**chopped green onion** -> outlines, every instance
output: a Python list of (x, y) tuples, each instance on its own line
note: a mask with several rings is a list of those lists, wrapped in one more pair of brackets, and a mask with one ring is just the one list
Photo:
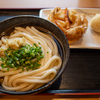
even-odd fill
[[(7, 68), (7, 71), (9, 71), (9, 68), (14, 68), (14, 70), (22, 69), (23, 72), (24, 70), (24, 68), (25, 66), (27, 71), (31, 69), (34, 70), (38, 68), (40, 68), (38, 67), (42, 65), (40, 64), (39, 63), (40, 59), (44, 57), (43, 53), (42, 52), (41, 47), (38, 47), (36, 43), (34, 43), (33, 46), (27, 45), (23, 46), (16, 50), (15, 50), (10, 47), (4, 51), (5, 57), (0, 57), (0, 59), (2, 62), (1, 67), (3, 68)], [(37, 58), (37, 60), (33, 61), (33, 59), (34, 59)]]
[(30, 69), (26, 68), (27, 71)]
[(2, 72), (5, 73), (5, 71)]
[(9, 71), (9, 68), (7, 68), (7, 71)]
[(40, 42), (37, 43), (40, 44)]
[(24, 68), (22, 68), (22, 71), (24, 71)]

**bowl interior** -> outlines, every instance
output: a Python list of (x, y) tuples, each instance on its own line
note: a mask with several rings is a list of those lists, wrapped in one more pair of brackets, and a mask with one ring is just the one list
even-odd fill
[(58, 48), (60, 56), (61, 56), (62, 60), (62, 65), (59, 71), (59, 72), (53, 80), (39, 88), (34, 90), (32, 90), (25, 92), (20, 92), (10, 91), (6, 90), (0, 86), (0, 91), (5, 92), (3, 93), (18, 94), (22, 94), (37, 93), (42, 91), (46, 89), (58, 79), (61, 75), (65, 69), (67, 65), (69, 57), (69, 47), (68, 42), (64, 34), (63, 33), (57, 26), (50, 22), (44, 19), (38, 17), (32, 16), (22, 15), (24, 16), (16, 16), (8, 19), (1, 22), (0, 23), (0, 34), (1, 32), (0, 37), (2, 37), (4, 35), (8, 35), (13, 31), (16, 26), (20, 26), (24, 27), (29, 26), (33, 26), (42, 32), (46, 32), (46, 33), (51, 35), (56, 43), (57, 43)]

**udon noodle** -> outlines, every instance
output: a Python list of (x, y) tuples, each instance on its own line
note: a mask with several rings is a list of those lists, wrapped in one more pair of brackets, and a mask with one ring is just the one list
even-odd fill
[[(29, 44), (31, 47), (33, 44), (34, 43), (38, 45), (36, 46), (40, 46), (43, 52), (44, 56), (45, 57), (40, 60), (41, 65), (38, 69), (34, 70), (31, 69), (27, 71), (26, 70), (22, 71), (22, 69), (16, 70), (13, 69), (15, 68), (9, 68), (9, 71), (7, 71), (7, 68), (3, 68), (0, 66), (0, 78), (2, 81), (1, 83), (2, 87), (6, 89), (6, 90), (17, 91), (26, 91), (33, 90), (47, 83), (53, 79), (56, 75), (58, 71), (61, 66), (62, 62), (61, 58), (58, 53), (58, 49), (56, 44), (52, 37), (49, 35), (45, 33), (43, 33), (39, 31), (35, 28), (32, 25), (31, 27), (27, 26), (26, 28), (20, 27), (15, 27), (15, 30), (8, 36), (3, 36), (0, 41), (0, 56), (4, 56), (4, 52), (7, 48), (11, 47), (15, 49), (16, 49), (23, 45)], [(1, 65), (2, 61), (0, 61), (0, 65)], [(48, 52), (50, 53), (47, 53)]]

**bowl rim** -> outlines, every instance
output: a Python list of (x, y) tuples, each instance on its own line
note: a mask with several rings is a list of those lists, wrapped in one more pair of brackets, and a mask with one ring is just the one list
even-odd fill
[(45, 90), (51, 86), (62, 74), (66, 68), (66, 67), (68, 64), (70, 54), (70, 50), (68, 41), (65, 35), (58, 26), (53, 23), (50, 21), (45, 19), (38, 16), (32, 15), (16, 15), (18, 16), (13, 16), (6, 19), (0, 22), (0, 24), (1, 24), (9, 20), (11, 20), (17, 18), (21, 18), (25, 17), (32, 18), (36, 18), (44, 20), (49, 23), (53, 25), (54, 27), (58, 28), (58, 29), (62, 34), (63, 35), (65, 40), (67, 44), (67, 50), (68, 48), (67, 53), (68, 51), (66, 59), (68, 61), (66, 61), (64, 66), (61, 71), (57, 74), (55, 78), (46, 84), (42, 86), (41, 87), (34, 90), (27, 91), (23, 92), (18, 92), (6, 90), (4, 90), (0, 88), (0, 91), (4, 93), (10, 94), (19, 95), (32, 94), (30, 93), (36, 94), (41, 92)]

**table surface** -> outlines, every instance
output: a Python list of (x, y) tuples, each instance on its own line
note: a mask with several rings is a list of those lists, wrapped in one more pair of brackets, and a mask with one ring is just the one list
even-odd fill
[[(42, 97), (45, 100), (48, 98), (48, 100), (99, 100), (99, 95), (97, 93), (100, 93), (100, 71), (100, 56), (99, 58), (100, 53), (99, 50), (91, 49), (71, 49), (70, 52), (70, 56), (68, 65), (65, 71), (62, 75), (50, 88), (45, 91), (44, 91), (43, 95), (41, 94), (38, 95), (40, 96), (34, 95), (36, 96), (31, 95), (19, 96), (9, 95), (9, 96), (2, 93), (1, 92), (0, 99), (1, 100), (19, 100), (23, 98), (25, 99), (25, 100), (29, 98), (32, 99), (36, 99), (40, 100)], [(9, 17), (17, 15), (39, 15), (39, 12), (40, 8), (55, 7), (59, 6), (62, 7), (87, 7), (96, 8), (100, 7), (100, 0), (63, 0), (63, 2), (60, 0), (51, 0), (47, 2), (46, 0), (43, 1), (47, 3), (45, 3), (44, 4), (42, 0), (33, 1), (31, 0), (8, 0), (10, 1), (5, 0), (1, 0), (0, 7), (1, 8), (0, 13), (0, 21), (1, 21)], [(54, 93), (61, 92), (61, 90), (64, 90), (63, 93), (76, 92), (79, 94), (77, 95), (73, 95), (75, 94), (70, 95), (68, 94), (64, 95), (62, 94), (48, 95), (44, 95), (44, 93), (48, 93), (50, 92)], [(82, 96), (84, 95), (78, 93), (82, 92), (80, 93), (90, 93), (91, 90), (94, 94), (95, 94), (96, 91), (96, 95), (89, 94)], [(6, 9), (9, 8), (10, 10)], [(40, 1), (39, 2), (39, 3), (36, 2)], [(17, 9), (17, 10), (14, 9), (18, 8)], [(54, 90), (56, 91), (51, 91)], [(21, 9), (23, 10), (20, 10)]]
[(58, 7), (56, 6), (63, 7), (85, 7), (85, 8), (89, 7), (93, 8), (96, 7), (100, 7), (100, 0), (0, 0), (0, 6), (1, 10), (3, 8), (13, 8), (11, 9), (18, 8), (28, 8), (28, 9), (32, 8), (30, 9), (35, 8), (47, 8), (50, 7), (48, 8), (53, 7)]

